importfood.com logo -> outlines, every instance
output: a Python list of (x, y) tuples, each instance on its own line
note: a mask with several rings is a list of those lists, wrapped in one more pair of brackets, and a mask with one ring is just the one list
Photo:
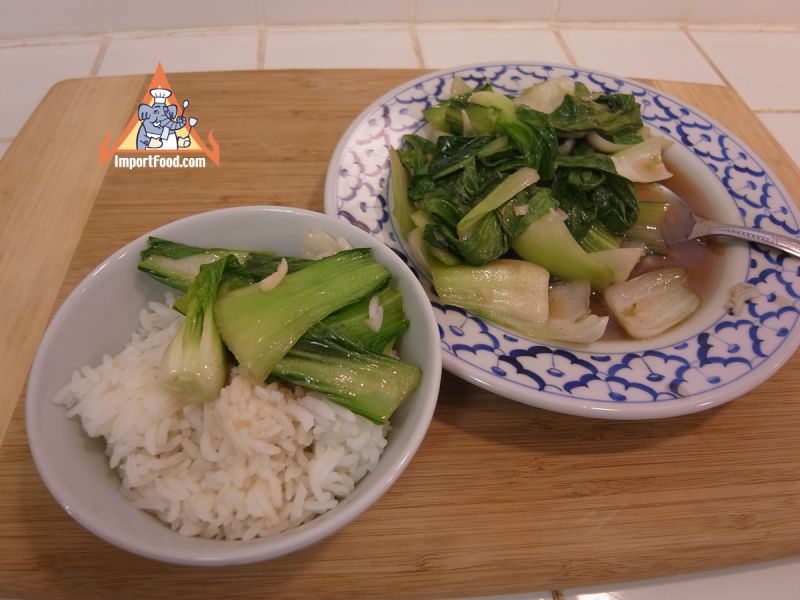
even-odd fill
[(186, 98), (179, 103), (162, 67), (159, 63), (146, 93), (127, 126), (114, 145), (111, 144), (111, 134), (107, 133), (104, 141), (100, 148), (100, 163), (105, 164), (113, 155), (115, 167), (129, 169), (152, 168), (205, 168), (207, 159), (219, 166), (220, 149), (211, 131), (208, 135), (208, 140), (205, 144), (195, 128), (199, 120), (188, 112), (190, 101)]

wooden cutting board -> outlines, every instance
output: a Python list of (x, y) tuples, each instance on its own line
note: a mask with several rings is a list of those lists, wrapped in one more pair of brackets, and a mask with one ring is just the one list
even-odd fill
[[(134, 556), (106, 544), (72, 521), (51, 498), (34, 469), (24, 431), (23, 385), (38, 341), (53, 310), (89, 270), (118, 247), (158, 225), (193, 213), (232, 205), (275, 204), (322, 210), (324, 172), (337, 141), (353, 118), (376, 97), (420, 72), (356, 70), (236, 72), (170, 75), (171, 82), (202, 119), (201, 132), (214, 131), (221, 148), (221, 166), (204, 169), (129, 171), (99, 165), (98, 148), (106, 133), (118, 136), (145, 90), (148, 77), (89, 79), (60, 83), (48, 94), (0, 163), (0, 365), (0, 436), (10, 421), (0, 454), (0, 596), (35, 598), (117, 597), (440, 598), (521, 592), (676, 574), (800, 555), (800, 359), (797, 355), (761, 387), (729, 404), (701, 414), (652, 422), (604, 422), (551, 413), (514, 403), (445, 374), (433, 424), (420, 450), (402, 477), (377, 504), (344, 530), (316, 546), (275, 561), (242, 567), (205, 569), (170, 566)], [(752, 147), (796, 198), (800, 198), (800, 173), (740, 98), (727, 87), (648, 81), (717, 119)]]

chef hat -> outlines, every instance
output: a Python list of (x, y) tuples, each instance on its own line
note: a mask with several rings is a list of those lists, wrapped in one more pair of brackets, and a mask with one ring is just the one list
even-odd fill
[(169, 89), (156, 88), (150, 90), (150, 94), (154, 99), (154, 104), (162, 103), (166, 103), (166, 99), (173, 94)]

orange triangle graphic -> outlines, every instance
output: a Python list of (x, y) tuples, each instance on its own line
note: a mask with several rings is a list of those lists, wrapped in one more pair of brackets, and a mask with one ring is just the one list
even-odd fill
[[(178, 148), (162, 147), (144, 147), (137, 141), (142, 123), (140, 119), (138, 107), (125, 129), (113, 145), (111, 143), (111, 134), (107, 133), (99, 151), (101, 164), (105, 164), (117, 152), (134, 153), (201, 153), (206, 155), (215, 165), (219, 166), (220, 148), (211, 131), (208, 135), (208, 140), (206, 144), (194, 128), (197, 120), (183, 114), (189, 100), (179, 104), (162, 66), (159, 62), (156, 70), (141, 101), (142, 105), (153, 106), (158, 100), (169, 106), (174, 106), (179, 119), (185, 118), (185, 126), (173, 131)], [(154, 144), (164, 143), (153, 137), (157, 141), (149, 143)]]

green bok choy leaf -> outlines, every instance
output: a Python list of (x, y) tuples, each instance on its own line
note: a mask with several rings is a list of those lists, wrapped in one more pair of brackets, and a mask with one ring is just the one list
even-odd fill
[(391, 276), (387, 269), (373, 259), (369, 249), (352, 249), (313, 262), (302, 269), (286, 275), (277, 287), (265, 293), (256, 283), (221, 293), (215, 304), (215, 314), (225, 344), (236, 357), (242, 369), (258, 380), (264, 380), (279, 361), (310, 327), (332, 313), (385, 287)]

